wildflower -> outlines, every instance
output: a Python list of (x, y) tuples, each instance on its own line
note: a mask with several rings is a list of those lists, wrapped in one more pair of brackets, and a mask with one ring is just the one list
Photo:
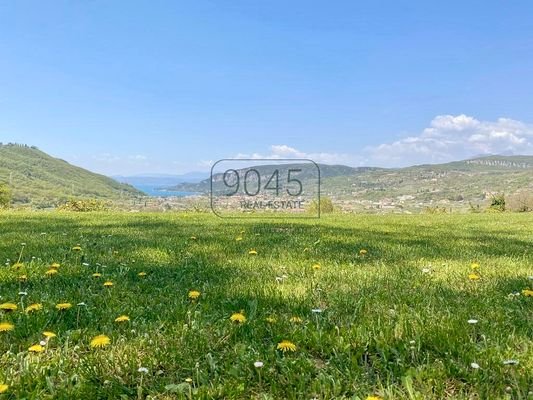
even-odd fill
[(92, 276), (92, 277), (97, 278), (101, 277), (102, 275), (101, 273), (95, 272), (97, 273), (93, 273)]
[(251, 249), (248, 253), (250, 255), (256, 255), (258, 254), (256, 250), (255, 249)]
[(61, 311), (70, 309), (72, 306), (72, 304), (70, 303), (60, 303), (56, 304), (56, 309)]
[(265, 321), (271, 324), (274, 324), (276, 322), (276, 318), (272, 317), (268, 317), (264, 319), (267, 320)]
[(474, 362), (473, 362), (470, 364), (471, 368), (475, 369), (479, 369), (480, 368), (479, 364), (478, 364)]
[(256, 361), (255, 363), (254, 361), (254, 367), (258, 368), (262, 368), (264, 365), (264, 363), (260, 361)]
[(240, 313), (235, 313), (231, 315), (230, 319), (232, 322), (239, 323), (244, 323), (246, 320), (246, 318), (242, 312), (238, 312)]
[(14, 264), (13, 267), (15, 269), (19, 269), (25, 266), (23, 265), (25, 264), (18, 262)]
[(71, 249), (74, 251), (80, 251), (82, 250), (80, 245), (79, 244), (75, 246)]
[(300, 323), (304, 321), (300, 318), (301, 317), (296, 316), (294, 316), (290, 318), (290, 322), (295, 323)]
[(527, 297), (533, 297), (533, 290), (529, 289), (524, 289), (523, 291), (522, 289), (522, 294)]
[(47, 270), (45, 274), (48, 276), (50, 276), (54, 275), (58, 273), (58, 270), (56, 269), (50, 269), (48, 270)]
[(377, 396), (371, 395), (372, 396), (367, 396), (366, 400), (381, 400), (381, 398)]
[(475, 262), (474, 261), (471, 265), (471, 269), (474, 270), (478, 270), (480, 266), (479, 263)]
[(43, 331), (43, 335), (48, 339), (49, 339), (53, 338), (57, 336), (54, 332), (49, 331), (45, 331), (44, 333)]
[(11, 331), (14, 329), (14, 325), (8, 322), (0, 322), (0, 332), (4, 332)]
[(145, 277), (147, 275), (146, 272), (139, 272), (138, 275), (140, 277)]
[(2, 303), (4, 304), (0, 304), (0, 310), (4, 311), (5, 312), (9, 312), (18, 310), (17, 309), (17, 305), (13, 303)]
[(503, 364), (506, 365), (518, 365), (519, 363), (519, 361), (518, 360), (511, 359), (503, 361)]
[(0, 394), (3, 393), (4, 393), (9, 389), (9, 385), (5, 384), (0, 384)]
[(113, 282), (109, 281), (105, 281), (107, 282), (104, 282), (103, 286), (105, 287), (109, 287), (113, 286)]
[(148, 373), (148, 369), (144, 367), (139, 367), (138, 370), (138, 372), (143, 373)]
[(50, 267), (56, 269), (60, 267), (60, 264), (55, 262), (53, 263), (52, 263)]
[(277, 345), (277, 349), (280, 350), (285, 353), (285, 352), (289, 351), (291, 352), (295, 352), (297, 348), (295, 344), (287, 340), (283, 340)]
[(478, 274), (474, 273), (470, 273), (468, 276), (469, 279), (475, 281), (480, 279), (480, 276)]
[(38, 344), (36, 344), (28, 348), (29, 352), (39, 353), (43, 352), (45, 349), (42, 345)]
[(194, 300), (198, 299), (201, 293), (200, 292), (195, 290), (192, 290), (188, 292), (188, 298), (192, 300)]
[(35, 303), (28, 306), (25, 311), (28, 313), (30, 313), (36, 311), (42, 310), (43, 307), (42, 304), (38, 303)]
[(130, 318), (126, 315), (122, 315), (118, 317), (115, 320), (115, 322), (119, 323), (124, 322), (130, 321)]
[(110, 344), (111, 342), (110, 338), (108, 336), (104, 335), (99, 335), (97, 336), (96, 336), (91, 340), (90, 345), (93, 348), (102, 348)]
[(478, 320), (474, 319), (470, 319), (467, 321), (468, 323), (473, 325), (478, 323)]
[(364, 256), (369, 252), (365, 249), (361, 249), (359, 252), (359, 255)]
[(314, 264), (312, 267), (313, 270), (320, 270), (321, 268), (320, 264)]

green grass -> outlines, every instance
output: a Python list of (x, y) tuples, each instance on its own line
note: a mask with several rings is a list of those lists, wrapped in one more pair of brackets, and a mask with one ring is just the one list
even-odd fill
[[(10, 386), (0, 398), (22, 399), (215, 398), (302, 399), (361, 398), (374, 395), (387, 399), (466, 399), (531, 398), (533, 362), (533, 297), (508, 295), (533, 286), (533, 214), (508, 214), (396, 216), (331, 216), (318, 221), (223, 220), (205, 214), (82, 214), (7, 212), (0, 214), (0, 260), (9, 264), (0, 268), (0, 302), (18, 303), (18, 311), (1, 315), (0, 319), (15, 324), (14, 331), (0, 333), (0, 382)], [(42, 340), (44, 330), (57, 333), (41, 354), (29, 354), (28, 348)], [(92, 336), (106, 333), (112, 341), (105, 349), (92, 349), (89, 345)], [(295, 343), (297, 352), (283, 354), (275, 347), (283, 338)], [(472, 261), (480, 263), (480, 281), (468, 280)], [(239, 326), (229, 320), (231, 314), (243, 310), (247, 321)], [(48, 279), (43, 275), (53, 261), (61, 264), (58, 274)], [(27, 315), (21, 309), (31, 303), (43, 303), (43, 310)], [(71, 302), (74, 307), (61, 313), (54, 308), (58, 302)], [(188, 301), (187, 294), (192, 288), (201, 292), (198, 302)], [(120, 325), (113, 320), (123, 313), (132, 320)], [(12, 267), (18, 259), (24, 242), (22, 269)], [(520, 361), (518, 365), (503, 365), (508, 358)], [(105, 279), (114, 282), (113, 288), (103, 288)], [(301, 323), (289, 322), (294, 315), (303, 319)], [(256, 360), (265, 363), (262, 369), (254, 368)], [(27, 274), (28, 282), (19, 282), (20, 274)], [(249, 249), (257, 249), (257, 256), (248, 255)], [(90, 276), (97, 271), (104, 275), (100, 278)], [(148, 373), (137, 372), (140, 367), (148, 368)], [(71, 250), (79, 243), (81, 252)], [(274, 316), (276, 323), (265, 321)], [(360, 256), (360, 248), (369, 252)]]

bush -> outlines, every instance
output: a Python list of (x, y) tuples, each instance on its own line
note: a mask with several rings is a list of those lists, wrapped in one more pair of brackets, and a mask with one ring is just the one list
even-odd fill
[(68, 201), (62, 205), (58, 207), (58, 210), (65, 211), (80, 212), (103, 211), (107, 211), (109, 208), (109, 203), (102, 200), (94, 199), (83, 199), (75, 200), (73, 199)]
[(3, 208), (9, 208), (12, 198), (11, 190), (9, 188), (6, 184), (0, 183), (0, 209)]
[(492, 196), (490, 205), (489, 206), (489, 211), (498, 211), (502, 212), (505, 211), (506, 207), (506, 203), (504, 194), (498, 194)]
[[(320, 212), (321, 214), (328, 213), (332, 213), (334, 210), (333, 202), (332, 202), (331, 198), (327, 197), (321, 197), (320, 200)], [(316, 214), (318, 210), (318, 202), (317, 200), (313, 200), (310, 205), (309, 208), (309, 212)]]

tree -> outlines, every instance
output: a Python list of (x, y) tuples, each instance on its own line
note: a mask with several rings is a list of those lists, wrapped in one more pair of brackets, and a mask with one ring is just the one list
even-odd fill
[(9, 207), (11, 203), (12, 196), (11, 191), (7, 185), (3, 183), (0, 183), (0, 208), (9, 208)]
[[(329, 213), (333, 212), (334, 210), (334, 206), (332, 201), (331, 198), (327, 197), (321, 197), (320, 200), (320, 214)], [(310, 205), (309, 210), (309, 212), (313, 213), (317, 213), (318, 209), (318, 202), (317, 200), (313, 200)]]

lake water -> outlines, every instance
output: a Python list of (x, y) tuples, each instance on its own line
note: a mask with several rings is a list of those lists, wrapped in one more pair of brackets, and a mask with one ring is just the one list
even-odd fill
[(163, 190), (159, 187), (154, 187), (151, 185), (142, 185), (136, 184), (138, 185), (131, 185), (147, 194), (148, 196), (155, 197), (184, 197), (197, 195), (200, 194), (195, 192), (177, 191), (173, 191)]

